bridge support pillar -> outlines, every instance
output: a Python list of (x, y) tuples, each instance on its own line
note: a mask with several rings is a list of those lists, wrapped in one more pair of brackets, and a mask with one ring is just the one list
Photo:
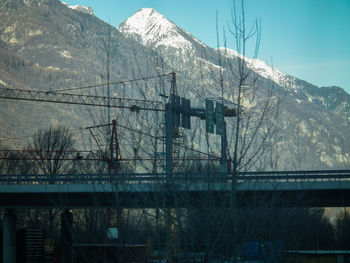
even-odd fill
[(5, 216), (4, 214), (3, 223), (3, 262), (10, 263), (16, 263), (17, 260), (16, 257), (16, 216), (14, 215), (12, 210), (7, 210)]
[(72, 239), (73, 217), (73, 213), (71, 212), (67, 209), (66, 209), (62, 212), (61, 217), (61, 248), (60, 253), (61, 263), (72, 263), (73, 261), (73, 248)]

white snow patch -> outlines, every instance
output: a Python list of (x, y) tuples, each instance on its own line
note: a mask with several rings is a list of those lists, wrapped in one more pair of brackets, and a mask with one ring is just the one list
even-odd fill
[(56, 67), (50, 66), (46, 68), (49, 70), (56, 71), (60, 71), (63, 69)]
[(219, 47), (217, 50), (221, 53), (220, 54), (230, 58), (235, 58), (237, 57), (242, 59), (245, 57), (236, 51), (235, 50), (223, 47)]
[(307, 123), (303, 120), (298, 124), (300, 125), (298, 125), (302, 133), (307, 136), (310, 137), (311, 135), (310, 131), (309, 131)]
[(33, 30), (29, 29), (29, 31), (27, 33), (28, 36), (36, 36), (43, 35), (43, 32), (41, 30), (37, 29), (38, 30)]
[(70, 52), (66, 50), (62, 51), (60, 51), (59, 54), (64, 57), (67, 58), (71, 59), (72, 57)]
[(270, 79), (276, 83), (281, 86), (284, 86), (285, 82), (285, 78), (289, 75), (287, 75), (268, 65), (264, 62), (258, 59), (251, 59), (243, 56), (243, 55), (232, 49), (227, 48), (223, 47), (221, 47), (217, 50), (220, 51), (222, 55), (224, 55), (230, 58), (236, 58), (244, 59), (247, 65), (247, 67), (255, 71), (255, 72), (268, 79)]
[(316, 144), (317, 142), (317, 138), (313, 136), (313, 138), (312, 136), (310, 141), (312, 144)]
[(199, 62), (199, 63), (203, 63), (205, 68), (214, 68), (218, 70), (223, 69), (221, 70), (225, 70), (224, 68), (209, 61), (199, 57), (195, 57), (195, 60)]
[(340, 154), (342, 152), (341, 147), (336, 145), (332, 145), (333, 148), (336, 153)]
[(243, 107), (247, 109), (252, 109), (250, 108), (256, 107), (257, 103), (258, 102), (250, 99), (241, 98), (243, 99), (242, 102)]
[(11, 39), (9, 41), (10, 44), (16, 44), (20, 42), (17, 38), (16, 40), (16, 37), (11, 37)]
[(7, 83), (3, 81), (0, 79), (0, 84), (6, 87), (7, 87)]
[(320, 161), (324, 163), (330, 167), (333, 167), (333, 163), (331, 158), (330, 158), (329, 154), (324, 151), (321, 152)]
[(94, 12), (92, 8), (87, 6), (77, 5), (70, 5), (64, 2), (61, 3), (65, 5), (69, 8), (80, 12), (81, 12), (91, 15), (95, 16), (94, 15)]
[(247, 67), (251, 69), (263, 77), (271, 80), (280, 86), (285, 88), (295, 93), (297, 93), (302, 86), (296, 84), (296, 78), (278, 71), (276, 68), (270, 66), (264, 62), (258, 59), (253, 59), (245, 57), (243, 55), (232, 49), (227, 48), (223, 47), (216, 49), (221, 52), (221, 54), (231, 59), (236, 58), (244, 59), (247, 65)]
[(335, 158), (336, 158), (337, 161), (341, 163), (341, 162), (344, 163), (349, 163), (349, 154), (347, 153), (343, 154), (336, 154)]
[(39, 63), (35, 63), (34, 67), (38, 69), (42, 68), (40, 64)]
[(4, 33), (10, 33), (14, 32), (17, 26), (16, 24), (11, 24), (13, 25), (10, 25), (4, 29)]

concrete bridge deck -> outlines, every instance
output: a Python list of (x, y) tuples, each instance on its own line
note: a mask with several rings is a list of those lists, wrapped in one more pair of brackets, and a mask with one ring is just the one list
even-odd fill
[[(167, 179), (164, 174), (154, 175), (150, 174), (90, 175), (56, 175), (52, 177), (45, 175), (25, 175), (1, 176), (0, 183), (0, 208), (79, 208), (102, 207), (143, 208), (170, 207), (202, 207), (209, 204), (216, 207), (228, 207), (235, 186), (238, 206), (274, 206), (297, 207), (339, 207), (350, 206), (350, 170), (345, 170), (332, 171), (264, 172), (240, 173), (235, 176), (231, 174), (174, 174), (171, 179)], [(234, 187), (232, 181), (236, 182)]]

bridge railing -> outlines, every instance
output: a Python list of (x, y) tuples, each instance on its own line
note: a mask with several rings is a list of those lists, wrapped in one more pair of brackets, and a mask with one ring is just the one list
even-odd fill
[(333, 181), (346, 180), (350, 179), (350, 170), (308, 170), (304, 171), (279, 171), (249, 172), (239, 173), (240, 177), (238, 178), (244, 178), (244, 180), (254, 181), (254, 180), (258, 181), (262, 180), (264, 181), (268, 180), (285, 181), (303, 181), (307, 182), (314, 181)]
[(153, 184), (158, 183), (195, 183), (230, 183), (234, 181), (238, 183), (249, 182), (299, 182), (322, 181), (335, 181), (350, 180), (350, 170), (313, 170), (311, 171), (281, 171), (249, 172), (240, 172), (235, 174), (231, 173), (183, 173), (173, 174), (171, 180), (164, 174), (70, 174), (48, 175), (43, 174), (21, 175), (0, 175), (0, 184), (4, 185), (9, 184), (110, 184), (127, 183), (131, 184), (140, 183), (149, 183)]

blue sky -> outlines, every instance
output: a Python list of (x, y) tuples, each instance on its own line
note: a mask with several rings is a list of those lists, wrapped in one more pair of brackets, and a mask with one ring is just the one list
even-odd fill
[[(261, 35), (261, 41), (258, 58), (271, 64), (279, 70), (307, 81), (318, 86), (329, 86), (334, 85), (339, 86), (350, 92), (350, 0), (245, 0), (246, 19), (249, 26), (256, 18), (261, 19), (262, 30)], [(143, 7), (149, 7), (153, 8), (209, 46), (216, 47), (216, 9), (219, 14), (219, 32), (230, 20), (231, 0), (178, 0), (174, 1), (164, 0), (62, 0), (71, 5), (79, 4), (92, 7), (97, 17), (116, 26)], [(235, 49), (233, 42), (228, 38), (227, 47)]]

